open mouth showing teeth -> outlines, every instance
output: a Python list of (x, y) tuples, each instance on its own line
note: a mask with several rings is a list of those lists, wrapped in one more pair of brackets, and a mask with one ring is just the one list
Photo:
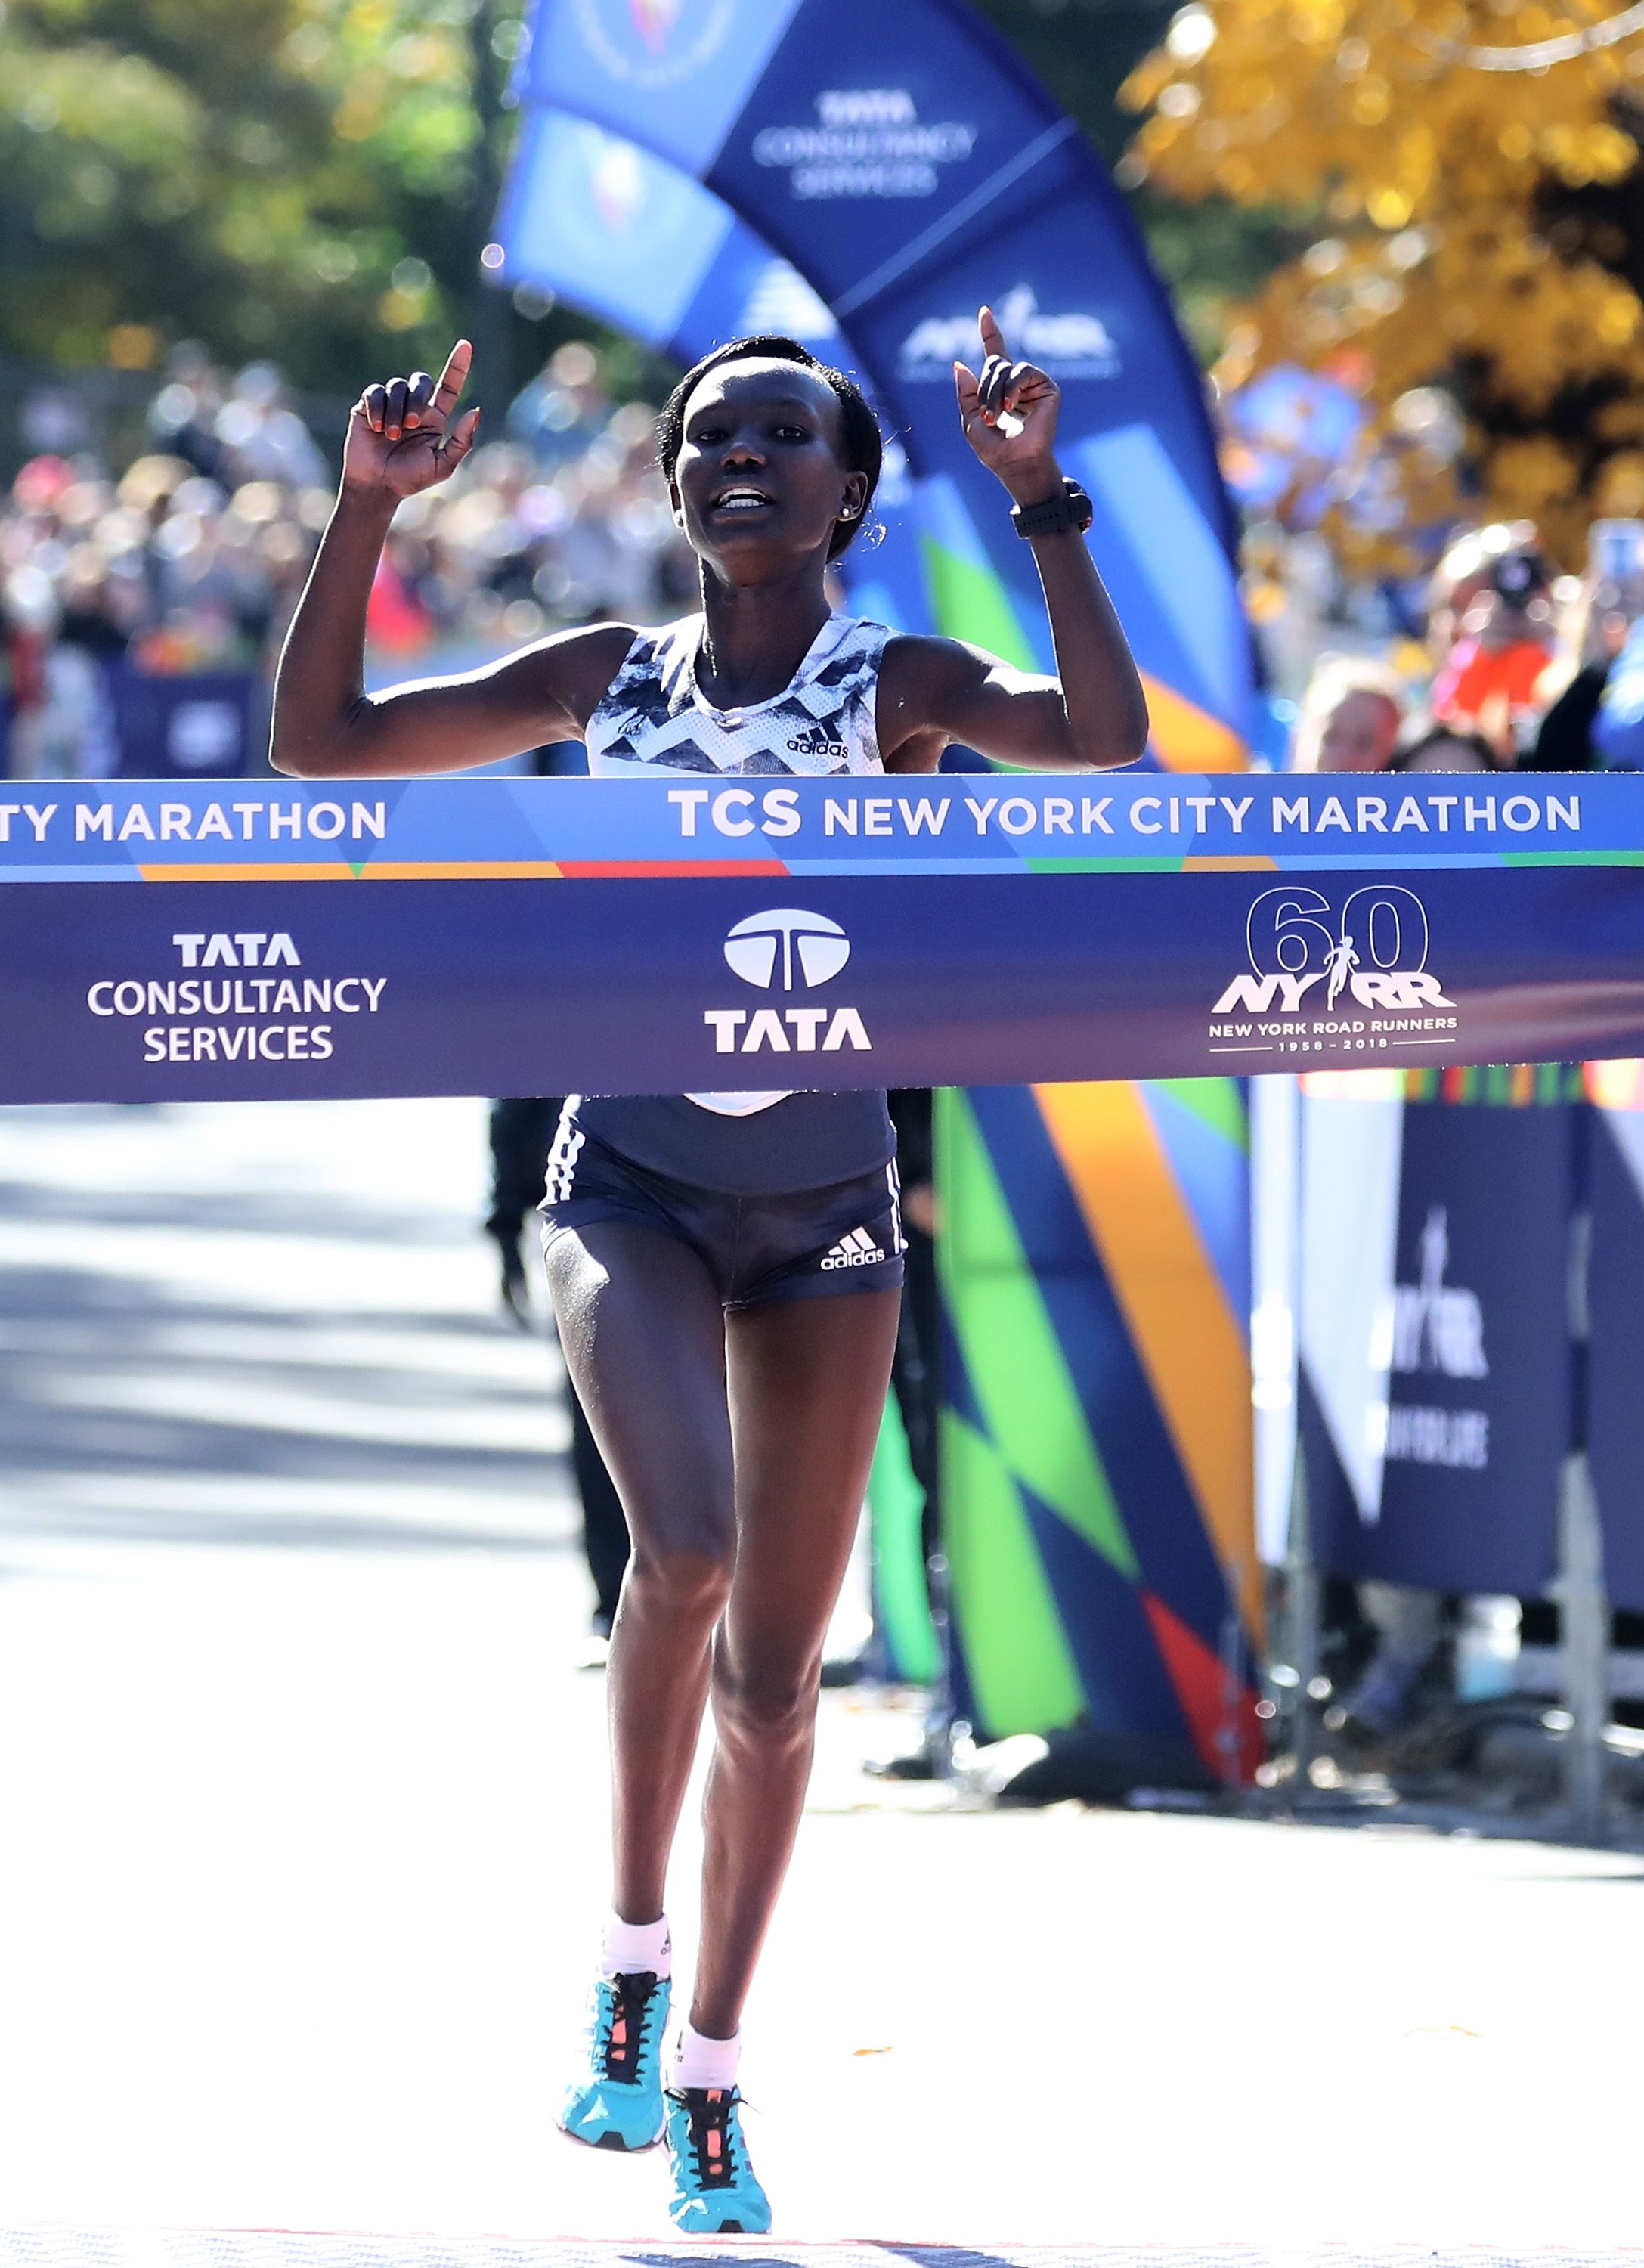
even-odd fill
[(766, 494), (752, 488), (737, 488), (723, 492), (716, 501), (715, 509), (722, 511), (748, 509), (770, 505), (772, 500)]

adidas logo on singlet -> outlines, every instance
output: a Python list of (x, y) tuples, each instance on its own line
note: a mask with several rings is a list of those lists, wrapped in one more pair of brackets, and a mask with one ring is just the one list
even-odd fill
[(886, 1256), (864, 1229), (858, 1227), (841, 1238), (821, 1260), (820, 1266), (824, 1271), (861, 1266), (884, 1261)]
[(849, 749), (844, 742), (833, 737), (824, 726), (818, 724), (801, 729), (786, 744), (789, 752), (827, 759), (841, 763), (848, 762)]

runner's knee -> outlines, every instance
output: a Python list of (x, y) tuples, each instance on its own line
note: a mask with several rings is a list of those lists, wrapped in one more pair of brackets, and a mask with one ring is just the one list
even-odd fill
[(648, 1543), (635, 1549), (625, 1580), (625, 1597), (678, 1619), (701, 1623), (710, 1629), (719, 1619), (729, 1598), (734, 1565), (733, 1553), (728, 1539), (723, 1550), (704, 1545)]
[(818, 1664), (809, 1660), (797, 1665), (772, 1663), (738, 1669), (723, 1646), (716, 1650), (713, 1675), (714, 1713), (723, 1738), (763, 1747), (782, 1746), (809, 1740), (815, 1719), (818, 1685)]

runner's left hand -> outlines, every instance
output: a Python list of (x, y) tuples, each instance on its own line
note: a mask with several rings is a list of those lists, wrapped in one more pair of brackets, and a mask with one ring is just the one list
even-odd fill
[(956, 390), (965, 438), (981, 462), (994, 473), (1019, 503), (1038, 502), (1053, 489), (1060, 475), (1054, 464), (1053, 446), (1061, 399), (1061, 388), (1046, 372), (1029, 362), (1011, 360), (993, 309), (984, 305), (979, 314), (979, 328), (985, 357), (980, 377), (963, 363), (954, 364)]

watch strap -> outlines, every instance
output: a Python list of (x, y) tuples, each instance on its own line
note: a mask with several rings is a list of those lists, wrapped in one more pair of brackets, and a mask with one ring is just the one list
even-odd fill
[(1092, 524), (1094, 514), (1092, 502), (1084, 489), (1072, 477), (1064, 477), (1060, 487), (1046, 498), (1031, 504), (1013, 506), (1010, 516), (1018, 535), (1025, 540), (1038, 536), (1070, 531), (1085, 534)]

